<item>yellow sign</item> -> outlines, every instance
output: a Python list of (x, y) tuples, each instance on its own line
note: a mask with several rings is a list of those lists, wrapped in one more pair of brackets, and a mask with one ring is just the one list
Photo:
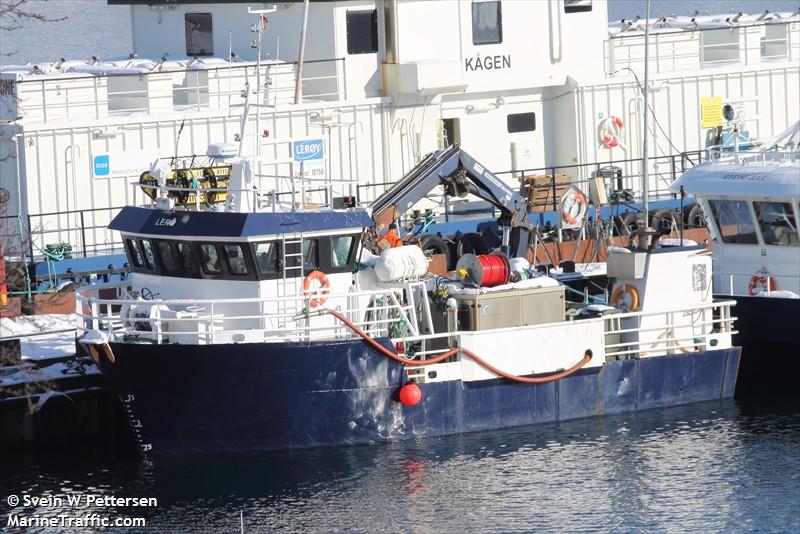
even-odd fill
[(723, 114), (723, 106), (722, 97), (708, 97), (704, 98), (701, 98), (701, 114), (702, 128), (715, 128), (723, 125), (724, 121)]

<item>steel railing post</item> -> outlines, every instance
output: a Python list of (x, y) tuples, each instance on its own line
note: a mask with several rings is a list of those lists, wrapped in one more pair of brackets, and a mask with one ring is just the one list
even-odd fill
[(87, 252), (86, 239), (85, 230), (84, 211), (82, 210), (79, 212), (80, 216), (80, 229), (81, 233), (82, 251), (83, 258), (87, 257)]

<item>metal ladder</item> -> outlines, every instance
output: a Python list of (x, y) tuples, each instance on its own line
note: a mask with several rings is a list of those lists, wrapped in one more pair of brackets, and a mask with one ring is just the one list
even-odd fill
[[(278, 297), (297, 297), (301, 295), (304, 268), (303, 237), (302, 233), (288, 235), (284, 234), (281, 243), (281, 258), (282, 276), (277, 282), (277, 289)], [(287, 321), (287, 316), (292, 316), (299, 312), (301, 307), (298, 300), (278, 300), (278, 325), (282, 328), (288, 327), (291, 322), (294, 327), (293, 321)], [(297, 252), (287, 252), (292, 246), (296, 246)]]

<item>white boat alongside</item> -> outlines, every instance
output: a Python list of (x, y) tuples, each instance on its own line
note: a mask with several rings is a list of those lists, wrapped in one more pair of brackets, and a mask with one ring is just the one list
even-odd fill
[(800, 235), (798, 224), (800, 220), (800, 121), (780, 135), (764, 143), (760, 150), (728, 153), (712, 151), (709, 161), (686, 172), (672, 187), (677, 192), (682, 186), (687, 193), (695, 195), (705, 211), (708, 229), (713, 238), (714, 278), (714, 294), (736, 300), (738, 339), (744, 349), (740, 381), (743, 391), (760, 386), (765, 389), (777, 382), (790, 380), (798, 366), (794, 357), (800, 347), (797, 319), (800, 315)]

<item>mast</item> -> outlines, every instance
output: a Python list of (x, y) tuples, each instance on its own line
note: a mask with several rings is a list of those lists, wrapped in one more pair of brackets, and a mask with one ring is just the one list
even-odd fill
[(308, 20), (309, 0), (304, 0), (303, 16), (303, 20), (301, 29), (299, 54), (296, 72), (294, 103), (297, 104), (302, 103), (302, 73), (304, 60), (305, 50), (306, 33)]
[(645, 235), (639, 235), (639, 248), (644, 249), (649, 248), (651, 237), (651, 230), (649, 226), (649, 208), (648, 204), (649, 192), (649, 183), (648, 124), (649, 109), (648, 98), (649, 70), (649, 41), (650, 25), (649, 21), (650, 15), (651, 0), (646, 0), (645, 37), (644, 60), (644, 82), (642, 90), (644, 104), (643, 113), (642, 171), (642, 177), (643, 181), (642, 190), (642, 208), (644, 223), (644, 229)]

